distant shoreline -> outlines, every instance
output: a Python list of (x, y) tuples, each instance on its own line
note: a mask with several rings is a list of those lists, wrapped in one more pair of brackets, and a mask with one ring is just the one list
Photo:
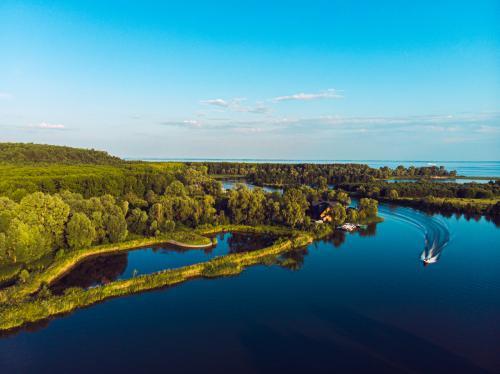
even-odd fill
[(429, 166), (437, 166), (432, 163), (496, 163), (500, 164), (500, 160), (476, 160), (472, 161), (466, 160), (397, 160), (375, 159), (290, 159), (286, 158), (282, 159), (264, 158), (201, 158), (161, 157), (121, 157), (125, 160), (130, 161), (147, 161), (170, 162), (178, 161), (179, 162), (266, 162), (279, 162), (308, 163), (358, 163), (375, 162), (380, 163), (384, 162), (395, 163), (399, 162), (404, 163), (429, 163)]
[(341, 159), (337, 160), (327, 159), (294, 159), (246, 158), (169, 158), (149, 157), (139, 158), (125, 157), (124, 160), (131, 161), (154, 162), (181, 162), (185, 163), (210, 162), (249, 163), (263, 164), (267, 163), (286, 164), (344, 164), (348, 163), (355, 164), (365, 164), (373, 168), (388, 167), (393, 169), (400, 165), (407, 167), (413, 166), (420, 167), (443, 166), (447, 171), (456, 170), (458, 178), (495, 179), (500, 178), (500, 161), (485, 160), (483, 161), (453, 161), (431, 160), (357, 160)]

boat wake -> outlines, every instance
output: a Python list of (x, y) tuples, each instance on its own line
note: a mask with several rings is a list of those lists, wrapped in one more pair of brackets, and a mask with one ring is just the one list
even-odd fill
[(446, 221), (441, 216), (431, 216), (413, 209), (404, 207), (393, 208), (384, 204), (380, 204), (379, 209), (381, 214), (404, 223), (411, 225), (421, 233), (424, 240), (424, 247), (420, 259), (425, 266), (438, 262), (443, 251), (450, 241), (451, 237), (450, 231)]

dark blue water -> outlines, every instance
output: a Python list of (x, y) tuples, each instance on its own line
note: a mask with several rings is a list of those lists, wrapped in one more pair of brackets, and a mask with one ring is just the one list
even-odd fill
[(261, 235), (253, 235), (241, 233), (231, 233), (227, 232), (216, 235), (217, 243), (211, 247), (202, 249), (188, 249), (166, 244), (152, 247), (135, 249), (124, 253), (109, 255), (104, 255), (85, 260), (60, 279), (51, 285), (51, 292), (58, 294), (71, 287), (87, 288), (108, 283), (115, 280), (128, 279), (139, 275), (152, 273), (167, 269), (176, 268), (209, 260), (217, 256), (222, 256), (227, 254), (251, 251), (272, 245), (276, 238), (271, 236)]
[(426, 161), (416, 160), (395, 161), (391, 160), (322, 160), (318, 159), (308, 160), (300, 159), (296, 160), (280, 159), (189, 159), (185, 158), (181, 159), (157, 158), (141, 159), (147, 161), (171, 161), (194, 162), (236, 162), (259, 163), (315, 163), (319, 164), (340, 163), (347, 163), (366, 164), (374, 168), (378, 168), (386, 166), (391, 168), (395, 168), (400, 165), (407, 167), (412, 166), (418, 167), (435, 166), (444, 166), (446, 170), (456, 170), (458, 175), (474, 177), (500, 177), (500, 161), (436, 161), (430, 160)]
[[(282, 265), (258, 266), (247, 269), (239, 276), (209, 280), (197, 279), (172, 288), (111, 300), (54, 320), (31, 330), (0, 338), (0, 361), (3, 373), (44, 372), (142, 372), (151, 371), (174, 372), (300, 373), (325, 372), (398, 372), (449, 373), (500, 372), (500, 266), (499, 229), (485, 219), (467, 220), (463, 218), (428, 217), (409, 208), (382, 206), (383, 223), (364, 231), (352, 234), (338, 233), (329, 240), (315, 243), (282, 259)], [(436, 263), (423, 267), (421, 255), (428, 239), (445, 244)]]

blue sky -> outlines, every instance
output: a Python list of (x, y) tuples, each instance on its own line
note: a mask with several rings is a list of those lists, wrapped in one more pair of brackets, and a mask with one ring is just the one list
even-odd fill
[(500, 160), (500, 6), (498, 1), (243, 1), (139, 1), (0, 1), (0, 140), (49, 143), (105, 149), (120, 156), (139, 157), (358, 159)]

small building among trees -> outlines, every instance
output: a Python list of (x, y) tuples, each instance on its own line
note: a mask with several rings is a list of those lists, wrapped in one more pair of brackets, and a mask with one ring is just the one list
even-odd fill
[(310, 211), (310, 215), (315, 221), (330, 222), (332, 221), (331, 213), (333, 204), (329, 202), (325, 201), (319, 201), (321, 202), (313, 203), (311, 206)]

